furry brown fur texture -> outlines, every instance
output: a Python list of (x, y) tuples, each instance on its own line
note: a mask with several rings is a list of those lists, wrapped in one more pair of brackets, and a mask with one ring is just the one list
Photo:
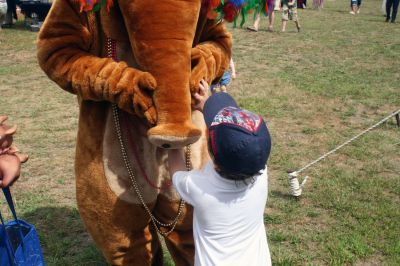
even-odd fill
[[(38, 59), (41, 67), (62, 89), (78, 95), (80, 112), (76, 154), (76, 183), (78, 207), (82, 218), (88, 230), (110, 264), (117, 265), (162, 265), (162, 252), (157, 235), (148, 215), (134, 191), (122, 157), (110, 104), (114, 103), (118, 106), (122, 132), (130, 163), (144, 200), (154, 216), (168, 224), (176, 215), (179, 203), (179, 197), (173, 187), (168, 185), (170, 180), (166, 164), (166, 151), (157, 147), (164, 145), (179, 146), (199, 140), (192, 145), (192, 163), (195, 168), (201, 168), (208, 159), (202, 114), (191, 111), (191, 92), (197, 91), (199, 82), (203, 77), (209, 82), (216, 81), (221, 77), (229, 62), (231, 45), (231, 38), (222, 23), (206, 19), (205, 12), (201, 12), (201, 0), (162, 0), (116, 0), (110, 11), (102, 10), (97, 13), (80, 13), (78, 4), (71, 0), (55, 0), (39, 35), (38, 42)], [(172, 233), (165, 239), (176, 265), (193, 265), (192, 215), (190, 206), (186, 205), (181, 219)], [(105, 46), (107, 36), (117, 42), (117, 62), (107, 57)]]

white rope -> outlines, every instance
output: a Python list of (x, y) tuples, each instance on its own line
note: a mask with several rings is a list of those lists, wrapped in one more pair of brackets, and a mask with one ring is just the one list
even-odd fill
[(288, 179), (291, 191), (291, 195), (296, 196), (296, 197), (300, 196), (302, 191), (302, 187), (303, 187), (308, 178), (308, 176), (306, 176), (301, 184), (299, 184), (297, 177), (299, 174), (308, 168), (329, 156), (358, 138), (372, 130), (386, 121), (392, 117), (395, 116), (400, 113), (400, 109), (399, 109), (372, 126), (363, 131), (332, 150), (326, 153), (310, 163), (301, 168), (300, 170), (291, 172), (288, 175)]

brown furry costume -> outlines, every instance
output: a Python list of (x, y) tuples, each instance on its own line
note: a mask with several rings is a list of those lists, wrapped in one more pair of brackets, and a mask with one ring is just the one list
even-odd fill
[[(209, 82), (217, 80), (223, 73), (229, 62), (231, 45), (231, 38), (221, 23), (207, 19), (201, 7), (201, 0), (116, 0), (110, 11), (103, 9), (99, 12), (80, 13), (78, 4), (72, 0), (55, 0), (39, 35), (38, 42), (38, 59), (40, 65), (50, 78), (62, 88), (78, 96), (80, 108), (79, 127), (75, 162), (77, 198), (80, 214), (88, 230), (110, 264), (117, 265), (162, 265), (162, 252), (155, 229), (134, 190), (122, 156), (112, 112), (111, 103), (115, 103), (119, 108), (119, 117), (128, 157), (144, 201), (158, 219), (167, 224), (177, 215), (179, 197), (170, 185), (170, 179), (166, 167), (166, 152), (157, 145), (180, 146), (196, 141), (205, 127), (202, 115), (190, 109), (190, 90), (195, 92), (202, 77)], [(183, 210), (183, 218), (178, 223), (174, 231), (165, 238), (176, 265), (192, 265), (194, 253), (192, 234), (191, 208), (187, 205)], [(207, 159), (206, 143), (203, 132), (201, 139), (192, 145), (192, 163), (195, 168), (203, 166)], [(106, 36), (117, 42), (116, 50), (117, 62), (107, 57)], [(157, 123), (155, 127), (148, 126)]]

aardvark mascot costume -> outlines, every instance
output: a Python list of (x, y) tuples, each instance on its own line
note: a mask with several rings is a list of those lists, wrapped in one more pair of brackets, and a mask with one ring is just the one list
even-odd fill
[[(231, 54), (231, 38), (220, 19), (214, 19), (213, 14), (221, 2), (200, 0), (111, 0), (95, 2), (88, 0), (55, 0), (38, 36), (38, 58), (41, 69), (63, 89), (77, 95), (80, 110), (75, 163), (77, 200), (79, 211), (87, 229), (109, 263), (113, 265), (162, 265), (162, 251), (157, 232), (161, 232), (176, 265), (192, 265), (194, 260), (194, 246), (192, 234), (192, 208), (182, 202), (171, 184), (166, 162), (167, 156), (165, 148), (183, 147), (192, 144), (187, 150), (187, 165), (194, 168), (201, 168), (208, 159), (202, 114), (191, 109), (191, 93), (197, 91), (200, 80), (204, 78), (210, 83), (218, 81), (228, 66)], [(69, 110), (55, 110), (62, 113)]]

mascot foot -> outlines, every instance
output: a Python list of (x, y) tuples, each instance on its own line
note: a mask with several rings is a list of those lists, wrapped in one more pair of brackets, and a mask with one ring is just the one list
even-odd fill
[(200, 138), (201, 134), (201, 130), (200, 130), (192, 124), (188, 125), (176, 124), (162, 124), (156, 126), (152, 128), (148, 131), (148, 137), (150, 142), (155, 145), (162, 148), (169, 149), (181, 148), (195, 142)]

